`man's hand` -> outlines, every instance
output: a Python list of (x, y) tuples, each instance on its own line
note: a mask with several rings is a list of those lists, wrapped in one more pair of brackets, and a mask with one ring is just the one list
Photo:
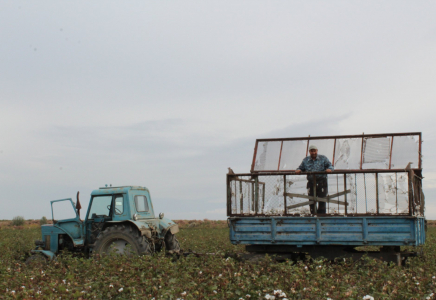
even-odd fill
[(332, 173), (332, 170), (331, 169), (327, 169), (326, 172), (327, 173)]
[(302, 171), (300, 170), (296, 170), (295, 174), (296, 173), (297, 174), (301, 174)]

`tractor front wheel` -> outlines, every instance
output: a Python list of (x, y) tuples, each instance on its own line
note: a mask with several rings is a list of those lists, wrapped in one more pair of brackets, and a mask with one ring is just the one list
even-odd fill
[(180, 247), (179, 241), (177, 240), (176, 236), (169, 231), (168, 231), (165, 236), (165, 246), (167, 251), (179, 252), (181, 248)]
[(96, 239), (95, 244), (93, 251), (94, 255), (95, 254), (103, 255), (112, 253), (128, 255), (129, 256), (136, 254), (137, 255), (146, 255), (152, 253), (150, 245), (146, 237), (141, 235), (138, 230), (135, 229), (130, 226), (122, 225), (115, 225), (108, 227), (100, 233)]
[(46, 264), (47, 264), (48, 260), (43, 254), (39, 253), (29, 256), (25, 261), (26, 265), (37, 266), (41, 267), (42, 266)]

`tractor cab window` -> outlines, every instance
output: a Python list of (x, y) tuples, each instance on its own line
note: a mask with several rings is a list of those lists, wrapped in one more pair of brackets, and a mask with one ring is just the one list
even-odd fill
[(110, 216), (110, 212), (112, 199), (112, 195), (107, 195), (109, 196), (97, 196), (93, 197), (92, 204), (91, 208), (88, 215), (88, 219), (93, 219), (97, 217), (108, 217)]
[(114, 202), (114, 211), (116, 215), (121, 215), (123, 213), (124, 207), (123, 203), (124, 203), (122, 194), (118, 196), (116, 196)]
[(149, 210), (148, 204), (147, 197), (143, 195), (137, 195), (135, 196), (135, 200), (136, 210), (139, 212), (148, 212)]

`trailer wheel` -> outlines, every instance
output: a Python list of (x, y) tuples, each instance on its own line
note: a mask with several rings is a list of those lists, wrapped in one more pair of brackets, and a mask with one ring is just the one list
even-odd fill
[(93, 250), (94, 254), (104, 255), (113, 253), (118, 254), (122, 254), (130, 256), (135, 254), (138, 255), (147, 255), (152, 253), (150, 245), (148, 241), (145, 236), (141, 236), (141, 234), (130, 226), (120, 225), (115, 225), (113, 226), (109, 226), (98, 235), (95, 241), (95, 246)]
[(181, 250), (180, 247), (179, 241), (177, 240), (176, 236), (169, 231), (168, 231), (166, 235), (165, 236), (165, 246), (167, 251), (179, 252)]

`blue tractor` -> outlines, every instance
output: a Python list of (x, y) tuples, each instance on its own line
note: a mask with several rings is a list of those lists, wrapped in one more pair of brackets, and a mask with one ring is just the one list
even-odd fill
[[(103, 187), (92, 192), (87, 213), (84, 220), (80, 220), (80, 209), (79, 192), (77, 196), (77, 203), (73, 202), (71, 198), (51, 201), (53, 224), (41, 225), (42, 239), (35, 241), (36, 249), (30, 252), (38, 255), (42, 254), (51, 260), (62, 250), (66, 250), (88, 254), (97, 254), (101, 255), (113, 252), (130, 255), (135, 254), (139, 255), (151, 254), (164, 248), (168, 251), (177, 253), (181, 248), (175, 235), (179, 230), (178, 224), (164, 217), (163, 212), (156, 218), (148, 189), (140, 186), (122, 186), (120, 187)], [(55, 219), (56, 215), (65, 215), (66, 211), (71, 214), (65, 219)]]

